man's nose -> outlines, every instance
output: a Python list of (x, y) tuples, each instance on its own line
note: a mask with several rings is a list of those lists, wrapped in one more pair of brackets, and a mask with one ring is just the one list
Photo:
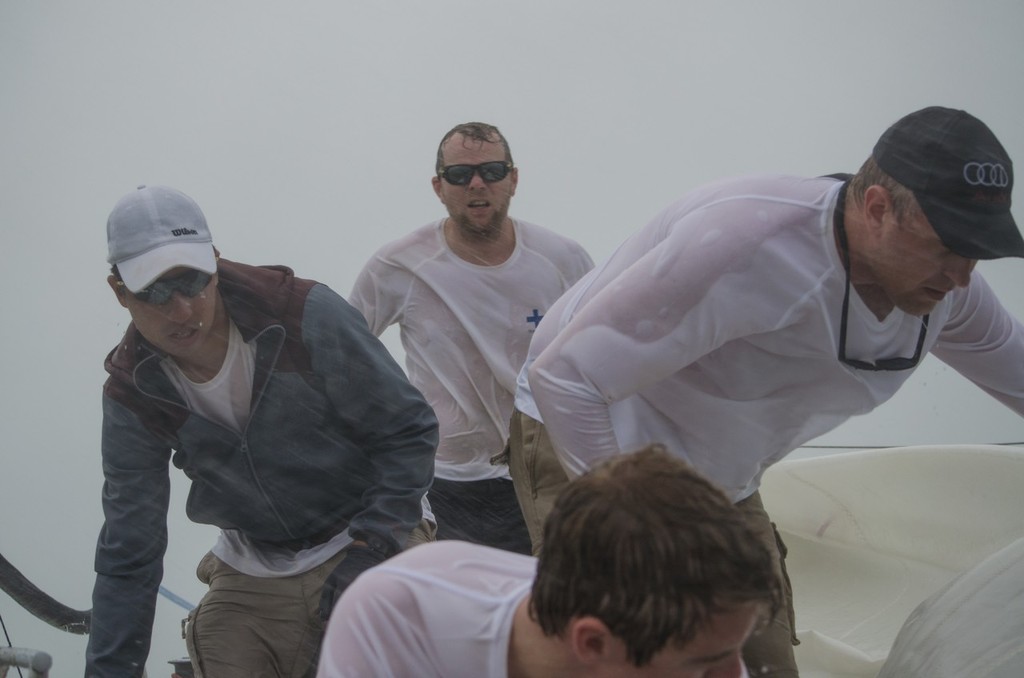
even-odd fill
[(183, 322), (189, 319), (192, 314), (192, 304), (193, 300), (178, 291), (174, 291), (170, 299), (163, 307), (164, 313), (167, 318), (175, 322)]
[(483, 187), (487, 185), (482, 177), (480, 168), (475, 168), (467, 187), (472, 188), (476, 188)]

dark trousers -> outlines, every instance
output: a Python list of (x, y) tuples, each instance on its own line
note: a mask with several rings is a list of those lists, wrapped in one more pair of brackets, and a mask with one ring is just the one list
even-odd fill
[(500, 478), (475, 481), (457, 481), (435, 478), (428, 495), (431, 507), (437, 520), (437, 540), (448, 539), (467, 541), (527, 555), (531, 555), (531, 542), (528, 530), (511, 480)]

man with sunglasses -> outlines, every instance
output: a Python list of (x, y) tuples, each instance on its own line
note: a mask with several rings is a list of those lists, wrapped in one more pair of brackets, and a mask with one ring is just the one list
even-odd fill
[(440, 437), (429, 503), (438, 521), (438, 539), (459, 539), (524, 553), (531, 551), (529, 535), (505, 464), (490, 462), (504, 450), (516, 379), (532, 335), (550, 305), (593, 265), (589, 256), (576, 242), (507, 214), (520, 177), (505, 137), (492, 125), (474, 122), (457, 125), (442, 138), (437, 151), (433, 189), (449, 214), (378, 250), (360, 273), (348, 300), (366, 316), (371, 332), (378, 336), (391, 324), (399, 324), (409, 378), (425, 395), (439, 419)]
[[(909, 377), (923, 355), (931, 352), (1019, 414), (1024, 415), (1024, 327), (1003, 308), (975, 267), (977, 260), (1024, 256), (1024, 242), (1010, 212), (1013, 165), (989, 127), (963, 111), (933, 106), (903, 117), (885, 132), (856, 176), (848, 177), (757, 176), (720, 181), (695, 190), (663, 211), (550, 308), (550, 319), (535, 334), (519, 384), (510, 442), (513, 476), (523, 504), (538, 503), (568, 480), (603, 459), (650, 442), (659, 442), (719, 483), (750, 517), (784, 573), (784, 550), (761, 504), (758, 489), (763, 471), (798, 447), (888, 400)], [(752, 639), (746, 654), (752, 675), (794, 676), (792, 613)]]
[(288, 267), (255, 267), (220, 259), (199, 205), (176, 189), (152, 185), (127, 194), (115, 205), (107, 223), (111, 289), (133, 319), (122, 341), (106, 358), (102, 438), (104, 523), (98, 541), (86, 676), (141, 676), (147, 657), (167, 535), (166, 520), (170, 491), (168, 461), (184, 471), (192, 483), (185, 509), (192, 520), (222, 528), (216, 544), (200, 563), (196, 574), (210, 589), (186, 622), (186, 643), (197, 677), (309, 676), (314, 668), (323, 626), (339, 594), (360, 573), (413, 543), (431, 540), (432, 527), (423, 521), (423, 500), (431, 481), (438, 429), (432, 411), (379, 341), (369, 333), (360, 314), (326, 286), (296, 277)]

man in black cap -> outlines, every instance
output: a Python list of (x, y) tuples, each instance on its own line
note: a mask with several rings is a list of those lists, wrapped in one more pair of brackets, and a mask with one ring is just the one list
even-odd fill
[[(934, 107), (909, 114), (886, 131), (857, 175), (812, 178), (761, 176), (721, 181), (693, 191), (658, 215), (554, 304), (535, 334), (519, 384), (510, 437), (510, 466), (520, 502), (537, 504), (542, 519), (546, 493), (556, 493), (567, 477), (579, 475), (603, 459), (658, 441), (720, 485), (751, 517), (784, 573), (783, 549), (761, 504), (758, 489), (763, 471), (796, 448), (886, 401), (904, 384), (929, 351), (1015, 411), (1024, 416), (1024, 326), (1004, 309), (975, 268), (976, 260), (1024, 256), (1024, 242), (1010, 213), (1013, 166), (1002, 145), (982, 122), (963, 111)], [(792, 616), (779, 615), (774, 625), (752, 639), (745, 655), (751, 675), (794, 676)]]

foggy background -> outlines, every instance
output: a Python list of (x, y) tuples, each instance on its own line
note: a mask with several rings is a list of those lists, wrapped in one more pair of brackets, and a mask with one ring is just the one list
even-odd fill
[[(99, 434), (103, 356), (118, 342), (130, 319), (107, 287), (105, 221), (116, 200), (140, 183), (174, 185), (199, 202), (224, 257), (254, 264), (286, 264), (347, 296), (359, 268), (378, 247), (445, 213), (429, 185), (437, 143), (452, 125), (474, 119), (496, 124), (508, 138), (521, 177), (510, 213), (577, 239), (598, 262), (630, 233), (690, 188), (719, 177), (758, 171), (814, 175), (857, 169), (884, 128), (909, 111), (935, 104), (967, 109), (987, 123), (1023, 168), (1024, 6), (1019, 0), (793, 1), (671, 0), (588, 0), (309, 2), (96, 0), (92, 2), (4, 0), (0, 5), (0, 283), (2, 297), (0, 551), (44, 590), (76, 609), (90, 607), (95, 539), (101, 524)], [(929, 356), (907, 386), (888, 404), (815, 442), (829, 446), (1021, 442), (1022, 420)], [(163, 585), (194, 604), (203, 595), (194, 567), (215, 539), (215, 529), (191, 524), (184, 516), (185, 476), (172, 468), (171, 540)], [(54, 676), (82, 675), (86, 639), (47, 627), (0, 593), (0, 610), (13, 646), (48, 650), (55, 657)], [(161, 596), (148, 667), (150, 678), (170, 676), (168, 661), (186, 655), (179, 628), (186, 611)], [(1014, 314), (1024, 318), (1024, 261), (982, 262), (978, 267)], [(403, 360), (396, 330), (385, 342)]]

